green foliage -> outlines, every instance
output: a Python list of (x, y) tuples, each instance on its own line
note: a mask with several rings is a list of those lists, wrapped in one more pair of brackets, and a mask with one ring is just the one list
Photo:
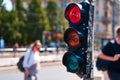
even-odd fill
[[(17, 20), (18, 22), (17, 27), (19, 27), (19, 32), (21, 36), (19, 42), (20, 43), (22, 43), (22, 45), (29, 44), (27, 42), (27, 38), (25, 34), (26, 34), (26, 15), (25, 17), (26, 11), (23, 6), (23, 0), (17, 0), (15, 1), (16, 5), (17, 16)], [(27, 35), (28, 35), (28, 34), (27, 33)]]
[(44, 10), (41, 6), (41, 1), (39, 0), (32, 0), (30, 4), (29, 5), (28, 11), (27, 14), (27, 29), (29, 34), (28, 39), (29, 37), (29, 42), (32, 41), (36, 40), (37, 39), (43, 40), (42, 39), (42, 33), (44, 30), (51, 29), (49, 28), (49, 24), (47, 18), (47, 17)]
[[(48, 1), (48, 6), (47, 4), (46, 10), (49, 22), (50, 22), (51, 30), (52, 34), (53, 33), (59, 32), (63, 34), (65, 30), (68, 25), (68, 24), (65, 20), (64, 15), (64, 11), (59, 7), (55, 1)], [(56, 41), (56, 38), (55, 39)], [(61, 39), (62, 41), (62, 38)]]
[(25, 23), (25, 19), (26, 20), (24, 15), (26, 10), (24, 9), (23, 4), (23, 0), (15, 0), (16, 2), (16, 8), (18, 16), (18, 20), (24, 21)]
[(20, 39), (21, 37), (21, 35), (19, 31), (19, 27), (17, 26), (19, 22), (17, 21), (16, 17), (17, 15), (15, 11), (13, 11), (9, 12), (4, 9), (6, 8), (2, 9), (1, 14), (2, 15), (1, 18), (1, 36), (6, 36), (4, 37), (7, 44), (8, 43), (9, 45), (9, 41), (12, 45), (14, 41), (15, 43), (15, 41)]
[[(8, 46), (12, 46), (16, 42), (20, 43), (19, 44), (24, 46), (28, 44), (37, 39), (43, 40), (42, 39), (42, 35), (43, 31), (48, 31), (54, 33), (56, 32), (56, 27), (58, 24), (59, 28), (59, 32), (63, 33), (66, 27), (67, 27), (67, 23), (64, 18), (64, 14), (63, 10), (59, 7), (58, 6), (55, 1), (49, 1), (47, 7), (43, 8), (41, 5), (41, 0), (30, 0), (29, 5), (28, 3), (28, 7), (26, 10), (23, 6), (23, 0), (14, 0), (15, 8), (11, 11), (7, 11), (4, 6), (0, 4), (0, 38), (1, 36), (3, 37), (5, 41), (5, 45)], [(48, 36), (47, 38), (46, 36), (46, 40), (48, 43), (51, 39), (52, 41), (52, 37)]]
[(22, 33), (20, 31), (21, 27), (20, 26), (20, 22), (23, 20), (19, 21), (18, 17), (17, 10), (7, 11), (4, 6), (3, 6), (1, 10), (1, 14), (0, 18), (2, 19), (0, 19), (1, 25), (0, 23), (1, 29), (1, 35), (0, 36), (4, 36), (3, 37), (5, 40), (5, 42), (7, 46), (12, 45), (16, 42), (21, 42), (22, 37)]
[[(64, 12), (61, 8), (57, 8), (59, 9), (59, 16), (58, 23), (60, 26), (60, 32), (63, 33), (64, 33), (66, 29), (68, 27), (68, 23), (65, 19), (64, 16)], [(61, 16), (61, 14), (62, 14), (62, 15)]]
[(56, 28), (54, 28), (57, 24), (57, 7), (58, 7), (55, 1), (48, 1), (48, 4), (46, 8), (47, 16), (50, 23), (51, 28), (51, 32), (56, 32)]

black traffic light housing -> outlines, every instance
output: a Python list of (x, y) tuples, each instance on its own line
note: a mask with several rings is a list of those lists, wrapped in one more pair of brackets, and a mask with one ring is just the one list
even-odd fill
[(65, 31), (64, 36), (64, 41), (67, 43), (68, 47), (68, 51), (64, 54), (63, 59), (63, 65), (65, 65), (67, 69), (68, 73), (69, 72), (75, 73), (80, 76), (86, 74), (86, 66), (87, 62), (86, 61), (87, 57), (85, 56), (87, 56), (88, 42), (88, 37), (89, 21), (89, 17), (90, 5), (91, 5), (89, 1), (88, 2), (84, 1), (83, 2), (77, 3), (71, 3), (66, 7), (65, 14), (65, 18), (68, 20), (69, 24), (70, 27)]

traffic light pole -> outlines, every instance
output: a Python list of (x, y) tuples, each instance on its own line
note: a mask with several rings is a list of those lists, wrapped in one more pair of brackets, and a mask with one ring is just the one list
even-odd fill
[(87, 56), (86, 54), (87, 58), (86, 63), (87, 61), (86, 68), (86, 74), (83, 80), (93, 80), (93, 63), (92, 65), (93, 61), (92, 55), (93, 51), (92, 53), (93, 49), (93, 45), (92, 45), (94, 41), (93, 34), (93, 26), (94, 12), (94, 6), (91, 4), (92, 0), (86, 0), (84, 1), (89, 1), (90, 3), (89, 16), (88, 29), (88, 38), (87, 42), (88, 40), (87, 44), (88, 42)]
[(115, 27), (115, 1), (113, 0), (112, 3), (112, 37), (114, 40), (115, 36), (115, 31), (114, 33)]

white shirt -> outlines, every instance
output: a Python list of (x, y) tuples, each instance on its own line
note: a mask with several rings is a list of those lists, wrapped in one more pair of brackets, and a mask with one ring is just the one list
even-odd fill
[(37, 52), (35, 53), (29, 50), (25, 53), (24, 58), (23, 65), (24, 69), (25, 67), (29, 67), (28, 68), (34, 64), (37, 64), (37, 69), (41, 68), (40, 67), (40, 59), (39, 52)]

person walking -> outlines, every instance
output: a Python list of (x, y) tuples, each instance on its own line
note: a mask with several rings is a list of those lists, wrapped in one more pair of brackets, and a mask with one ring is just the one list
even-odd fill
[(40, 60), (39, 51), (42, 45), (41, 44), (40, 40), (35, 41), (33, 44), (32, 42), (32, 46), (30, 50), (25, 53), (25, 57), (23, 62), (23, 66), (25, 70), (24, 74), (25, 76), (24, 80), (39, 80), (37, 75), (39, 71), (40, 67)]
[(115, 39), (110, 41), (102, 48), (101, 52), (98, 56), (98, 58), (104, 59), (105, 60), (110, 61), (110, 65), (109, 65), (107, 70), (108, 76), (110, 80), (120, 80), (120, 28), (118, 28), (116, 32), (116, 38)]
[(19, 44), (16, 42), (13, 47), (13, 57), (16, 57), (17, 49), (18, 47), (19, 49)]

